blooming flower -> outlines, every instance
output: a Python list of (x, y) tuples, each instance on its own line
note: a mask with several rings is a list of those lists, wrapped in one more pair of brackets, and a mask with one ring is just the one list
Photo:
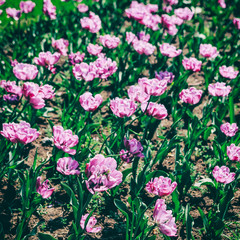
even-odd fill
[(79, 101), (81, 105), (84, 109), (84, 110), (89, 111), (95, 111), (101, 104), (103, 100), (101, 95), (99, 94), (95, 95), (95, 97), (92, 96), (92, 93), (88, 92), (85, 92), (84, 94), (80, 96)]
[(146, 186), (146, 190), (150, 193), (152, 193), (161, 197), (162, 196), (166, 196), (171, 194), (175, 189), (177, 185), (177, 183), (175, 182), (172, 183), (171, 179), (167, 177), (160, 176), (158, 179), (157, 177), (148, 182)]
[(90, 54), (95, 56), (101, 53), (101, 52), (103, 48), (103, 47), (98, 45), (98, 44), (95, 45), (90, 43), (87, 48), (87, 50), (89, 53)]
[(213, 176), (217, 182), (223, 183), (227, 184), (232, 182), (235, 178), (235, 173), (230, 173), (230, 169), (229, 168), (225, 166), (219, 167), (220, 166), (215, 166), (215, 167), (212, 172)]
[(4, 88), (8, 93), (11, 93), (8, 95), (4, 95), (3, 97), (5, 101), (11, 101), (9, 102), (16, 100), (14, 101), (18, 101), (21, 98), (22, 94), (22, 88), (18, 86), (17, 86), (15, 81), (10, 81), (2, 80), (0, 83), (0, 87)]
[(9, 8), (11, 7), (7, 8), (6, 7), (6, 12), (8, 17), (12, 17), (13, 19), (17, 21), (18, 19), (19, 21), (19, 17), (20, 18), (22, 13), (21, 10), (18, 10), (14, 8)]
[[(87, 225), (86, 226), (86, 231), (92, 233), (96, 233), (100, 231), (101, 231), (101, 227), (95, 227), (94, 229), (95, 224), (96, 226), (97, 221), (95, 217), (91, 216), (88, 221)], [(86, 214), (82, 216), (80, 223), (81, 228), (84, 229), (85, 227), (85, 222), (87, 219), (89, 215), (90, 214)]]
[(168, 236), (177, 236), (177, 228), (175, 223), (175, 219), (172, 215), (172, 211), (170, 210), (166, 210), (166, 206), (165, 201), (164, 199), (158, 199), (156, 202), (153, 214), (154, 221), (158, 224), (159, 224), (159, 230), (164, 234)]
[(129, 44), (133, 43), (135, 40), (138, 40), (137, 36), (131, 32), (126, 32), (126, 40), (128, 43)]
[(108, 34), (107, 35), (101, 36), (100, 35), (99, 40), (103, 45), (103, 46), (108, 48), (111, 49), (115, 48), (119, 45), (120, 41), (120, 39), (118, 37), (112, 36)]
[(155, 52), (156, 47), (153, 45), (149, 43), (142, 40), (136, 40), (132, 42), (133, 46), (133, 47), (140, 55), (144, 54), (148, 56), (152, 54), (153, 54), (154, 50)]
[(170, 5), (177, 5), (178, 4), (178, 0), (164, 0), (163, 2)]
[(13, 72), (16, 77), (20, 80), (31, 80), (35, 79), (38, 73), (38, 70), (36, 66), (29, 64), (19, 63), (13, 68)]
[(150, 38), (150, 35), (145, 33), (146, 32), (142, 31), (137, 34), (140, 41), (141, 40), (147, 42), (149, 42)]
[(221, 96), (223, 97), (228, 96), (231, 90), (231, 87), (230, 86), (226, 86), (225, 87), (226, 83), (220, 82), (222, 83), (218, 82), (214, 84), (209, 84), (208, 89), (210, 95), (215, 96)]
[(73, 75), (74, 75), (76, 79), (80, 80), (83, 79), (88, 82), (88, 81), (92, 81), (93, 79), (97, 77), (97, 75), (95, 67), (93, 63), (88, 64), (83, 62), (79, 64), (77, 64), (75, 65), (72, 71), (73, 71)]
[(193, 12), (187, 7), (183, 8), (179, 8), (174, 10), (175, 15), (180, 18), (184, 20), (191, 20), (194, 14), (194, 12)]
[(77, 161), (72, 159), (71, 157), (65, 157), (58, 159), (57, 166), (56, 170), (65, 175), (79, 175), (80, 173), (81, 172), (77, 169), (79, 166), (79, 165)]
[(89, 15), (89, 17), (85, 17), (80, 20), (80, 21), (82, 28), (89, 30), (91, 33), (95, 33), (99, 32), (99, 31), (101, 28), (101, 21), (99, 17), (99, 16), (96, 15), (92, 12), (90, 12)]
[(56, 72), (56, 68), (54, 68), (54, 64), (56, 64), (59, 60), (61, 56), (61, 54), (57, 52), (56, 52), (53, 54), (49, 51), (45, 52), (40, 52), (38, 57), (36, 57), (34, 58), (34, 62), (38, 65), (43, 66), (47, 68), (53, 73), (55, 74)]
[(4, 4), (6, 1), (7, 0), (0, 0), (0, 6)]
[(184, 58), (182, 61), (183, 66), (185, 69), (186, 70), (192, 70), (193, 72), (197, 72), (201, 70), (202, 61), (199, 61), (195, 58), (191, 57), (189, 58)]
[(218, 0), (218, 3), (221, 8), (226, 8), (226, 5), (225, 0)]
[(36, 186), (36, 190), (42, 197), (42, 198), (46, 199), (50, 197), (55, 189), (53, 188), (49, 188), (48, 182), (50, 181), (48, 179), (41, 184), (41, 177), (39, 177), (41, 176), (37, 177)]
[(179, 97), (183, 102), (191, 104), (197, 104), (200, 100), (202, 96), (203, 91), (201, 90), (197, 90), (196, 88), (192, 87), (188, 89), (184, 89), (180, 92)]
[(93, 194), (96, 192), (102, 192), (112, 188), (118, 185), (122, 182), (122, 178), (123, 176), (121, 172), (116, 170), (117, 166), (117, 164), (116, 160), (110, 157), (106, 158), (102, 155), (101, 154), (97, 154), (94, 158), (92, 158), (88, 164), (86, 166), (86, 171), (85, 171), (88, 178), (87, 182), (86, 180), (86, 185), (89, 191)]
[(117, 98), (114, 99), (110, 101), (110, 107), (113, 113), (117, 116), (122, 118), (125, 117), (130, 117), (136, 111), (137, 107), (133, 100), (129, 99), (121, 99), (117, 97)]
[(229, 124), (231, 123), (228, 122), (223, 124), (220, 127), (221, 131), (227, 136), (232, 137), (235, 135), (238, 130), (238, 127), (236, 123)]
[(34, 7), (37, 5), (33, 2), (31, 1), (21, 1), (20, 4), (20, 8), (22, 12), (27, 13), (32, 12)]
[(182, 52), (182, 50), (181, 49), (177, 50), (175, 46), (171, 45), (168, 43), (162, 43), (164, 44), (160, 45), (160, 51), (162, 54), (163, 55), (168, 57), (173, 58), (180, 55)]
[(199, 48), (200, 55), (202, 55), (204, 57), (213, 59), (217, 57), (219, 54), (219, 52), (218, 52), (216, 47), (214, 47), (210, 44), (200, 44), (200, 50)]
[(56, 18), (56, 7), (52, 4), (51, 0), (44, 0), (43, 3), (43, 10), (44, 14), (49, 16), (51, 20), (57, 19)]
[(82, 55), (79, 51), (75, 53), (71, 52), (72, 53), (68, 55), (69, 61), (72, 65), (75, 65), (83, 61), (84, 57), (85, 57), (85, 53), (82, 53)]
[(89, 8), (88, 7), (86, 4), (79, 4), (77, 7), (79, 12), (83, 13), (87, 12)]
[(24, 145), (32, 142), (37, 139), (40, 133), (37, 130), (30, 127), (30, 124), (24, 121), (20, 121), (20, 123), (4, 123), (3, 125), (3, 129), (0, 133), (3, 136), (8, 140), (9, 140), (14, 143), (20, 142), (20, 143), (24, 144)]
[(239, 72), (240, 71), (234, 71), (234, 68), (230, 66), (231, 67), (226, 67), (225, 65), (220, 67), (219, 66), (219, 71), (222, 76), (226, 78), (233, 79), (235, 79), (237, 76)]
[(159, 73), (155, 72), (155, 78), (157, 78), (159, 80), (166, 80), (168, 84), (172, 83), (175, 77), (172, 72), (164, 71), (166, 72), (160, 71)]
[(143, 148), (141, 144), (141, 143), (134, 138), (130, 140), (127, 140), (125, 137), (124, 140), (124, 145), (126, 149), (126, 152), (125, 150), (121, 150), (120, 153), (120, 158), (124, 161), (128, 163), (130, 163), (134, 157), (144, 157), (143, 152), (142, 154)]
[[(141, 105), (141, 109), (144, 113), (146, 110), (146, 114), (155, 118), (159, 120), (165, 119), (168, 115), (167, 109), (166, 109), (164, 105), (155, 103), (156, 102), (143, 102)], [(147, 107), (147, 111), (146, 109)]]
[(147, 94), (141, 86), (138, 85), (134, 86), (135, 85), (131, 86), (130, 87), (128, 90), (128, 95), (131, 100), (136, 101), (141, 103), (149, 100), (150, 99), (150, 95)]
[(229, 145), (231, 146), (227, 146), (227, 154), (230, 160), (235, 161), (240, 161), (240, 147), (239, 147), (234, 144)]
[(234, 26), (239, 30), (240, 30), (240, 18), (234, 18), (233, 21)]
[(159, 96), (163, 94), (166, 91), (167, 87), (167, 81), (165, 80), (159, 81), (159, 80), (155, 78), (153, 79), (141, 78), (137, 80), (140, 87), (149, 95), (155, 96)]
[(69, 41), (62, 38), (57, 40), (56, 41), (53, 37), (52, 39), (52, 47), (58, 50), (59, 50), (59, 51), (63, 56), (67, 56), (68, 49), (69, 43)]
[(63, 151), (72, 155), (74, 155), (76, 154), (76, 150), (74, 149), (70, 149), (78, 144), (78, 137), (77, 135), (73, 135), (71, 130), (64, 130), (62, 126), (54, 126), (53, 129), (54, 144), (58, 149), (62, 149)]

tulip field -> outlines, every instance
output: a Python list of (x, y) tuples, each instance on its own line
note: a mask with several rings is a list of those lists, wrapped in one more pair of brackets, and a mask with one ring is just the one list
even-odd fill
[(81, 240), (85, 239), (120, 240), (155, 240), (166, 239), (197, 240), (240, 239), (240, 74), (240, 0), (234, 0), (51, 0), (0, 0), (0, 189), (0, 240), (35, 240)]

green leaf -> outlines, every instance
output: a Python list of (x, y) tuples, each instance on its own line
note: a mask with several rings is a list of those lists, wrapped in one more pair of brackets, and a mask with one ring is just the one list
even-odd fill
[(70, 204), (78, 208), (78, 204), (79, 205), (77, 200), (73, 191), (67, 184), (63, 183), (61, 183), (63, 187), (69, 196), (70, 198)]
[(39, 240), (58, 240), (52, 237), (52, 236), (47, 234), (40, 233), (38, 234)]
[(185, 212), (186, 228), (187, 236), (187, 240), (189, 240), (194, 239), (192, 235), (192, 227), (194, 222), (192, 217), (189, 212), (190, 210), (190, 206), (191, 205), (187, 204)]
[(121, 200), (117, 199), (114, 199), (114, 203), (117, 208), (126, 216), (128, 216), (130, 213), (131, 215), (131, 213), (127, 207), (125, 203), (124, 204)]
[(203, 223), (204, 229), (206, 232), (209, 227), (209, 225), (208, 220), (206, 216), (200, 207), (198, 207), (198, 210), (201, 216)]

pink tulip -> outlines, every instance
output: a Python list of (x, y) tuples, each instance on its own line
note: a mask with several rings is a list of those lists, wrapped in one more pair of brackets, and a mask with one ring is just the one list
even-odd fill
[(109, 48), (109, 49), (113, 49), (117, 47), (119, 45), (120, 41), (120, 39), (118, 37), (112, 36), (108, 34), (107, 35), (101, 36), (99, 37), (99, 41), (101, 42), (103, 46)]
[[(100, 231), (101, 231), (101, 227), (95, 227), (94, 229), (94, 225), (95, 226), (97, 222), (96, 218), (91, 216), (89, 219), (87, 224), (86, 225), (86, 231), (90, 233), (96, 233)], [(86, 214), (82, 216), (80, 223), (81, 228), (84, 229), (85, 227), (85, 222), (87, 219), (89, 215), (90, 214)]]
[(149, 43), (142, 40), (135, 40), (133, 43), (132, 41), (133, 47), (140, 55), (144, 54), (148, 56), (153, 54), (153, 53), (156, 49), (156, 47)]
[(231, 90), (231, 87), (230, 86), (226, 86), (225, 87), (226, 83), (220, 82), (222, 83), (218, 82), (214, 84), (210, 84), (208, 87), (209, 94), (213, 96), (221, 96), (223, 97), (228, 96)]
[(129, 44), (133, 43), (135, 40), (138, 40), (137, 36), (131, 32), (126, 32), (126, 40), (128, 43)]
[(164, 80), (160, 81), (158, 79), (154, 78), (155, 79), (140, 78), (139, 80), (138, 78), (138, 83), (141, 88), (149, 95), (154, 96), (159, 96), (163, 94), (166, 91), (167, 87), (167, 81)]
[(83, 61), (85, 56), (85, 53), (82, 53), (82, 55), (79, 51), (75, 53), (72, 52), (72, 53), (68, 55), (69, 61), (72, 65), (75, 65)]
[(117, 116), (121, 118), (126, 117), (131, 117), (129, 116), (133, 115), (137, 108), (137, 106), (134, 102), (133, 100), (129, 99), (121, 99), (117, 97), (117, 98), (114, 99), (110, 101), (110, 107), (113, 113)]
[(55, 20), (56, 18), (56, 7), (52, 4), (51, 0), (44, 0), (43, 3), (43, 11), (45, 15), (49, 16), (51, 20)]
[(225, 166), (219, 167), (220, 166), (215, 166), (215, 167), (212, 173), (213, 175), (213, 176), (217, 182), (223, 183), (227, 184), (232, 182), (235, 178), (235, 173), (230, 173), (230, 169), (229, 168)]
[(69, 43), (69, 41), (62, 38), (57, 40), (56, 41), (53, 37), (52, 39), (52, 47), (58, 50), (63, 56), (67, 56), (68, 49)]
[(89, 8), (88, 7), (86, 4), (79, 4), (77, 7), (79, 12), (83, 13), (87, 12)]
[(168, 57), (173, 58), (180, 55), (182, 52), (182, 50), (181, 49), (177, 50), (176, 47), (167, 43), (162, 43), (164, 44), (160, 45), (160, 51), (162, 54), (163, 55)]
[(218, 0), (218, 3), (221, 8), (226, 8), (226, 5), (225, 0)]
[(79, 64), (77, 64), (75, 65), (72, 71), (73, 71), (73, 74), (77, 80), (81, 80), (83, 79), (88, 82), (89, 81), (91, 81), (98, 76), (96, 72), (96, 71), (95, 67), (93, 63), (88, 64), (83, 62)]
[(20, 8), (22, 12), (27, 13), (32, 12), (34, 8), (36, 5), (34, 2), (30, 1), (21, 1), (20, 4)]
[(150, 193), (152, 193), (161, 197), (162, 196), (166, 196), (171, 194), (175, 189), (177, 185), (177, 183), (175, 182), (172, 183), (171, 179), (166, 177), (165, 179), (163, 176), (161, 176), (158, 178), (151, 179), (151, 181), (147, 183), (146, 188), (146, 190)]
[[(148, 102), (143, 102), (141, 105), (141, 109), (144, 113), (146, 110), (146, 114), (155, 118), (159, 120), (165, 119), (168, 115), (167, 109), (166, 109), (164, 105), (155, 103), (156, 102), (150, 102), (148, 105)], [(147, 111), (146, 109), (147, 107)]]
[(191, 57), (189, 58), (184, 58), (182, 61), (183, 66), (185, 69), (186, 70), (192, 70), (193, 72), (197, 72), (201, 70), (202, 61), (199, 61), (195, 58)]
[(38, 70), (36, 66), (29, 64), (19, 63), (13, 68), (13, 72), (16, 77), (20, 80), (31, 80), (35, 79), (38, 74)]
[(97, 154), (94, 158), (92, 158), (88, 164), (86, 166), (86, 171), (85, 171), (88, 178), (86, 182), (87, 187), (89, 191), (93, 194), (96, 192), (102, 192), (112, 188), (118, 185), (122, 182), (122, 178), (123, 176), (121, 172), (116, 170), (117, 166), (117, 164), (116, 160), (110, 157), (106, 158), (102, 155), (101, 154)]
[(179, 8), (174, 10), (174, 14), (178, 17), (184, 20), (191, 20), (194, 14), (194, 12), (193, 12), (187, 7), (183, 8)]
[(200, 50), (199, 48), (200, 55), (204, 56), (203, 57), (212, 59), (216, 58), (219, 54), (219, 52), (218, 52), (216, 47), (214, 47), (210, 44), (200, 44)]
[(99, 44), (94, 45), (90, 43), (87, 48), (87, 50), (89, 53), (90, 54), (96, 56), (101, 53), (101, 52), (103, 48), (104, 47), (97, 45)]
[(234, 144), (229, 145), (231, 146), (227, 146), (227, 154), (230, 160), (235, 161), (239, 161), (240, 163), (240, 147), (239, 147)]
[(48, 182), (50, 181), (48, 179), (41, 184), (41, 177), (39, 177), (41, 176), (37, 177), (36, 186), (36, 190), (42, 197), (42, 198), (46, 199), (50, 197), (54, 191), (56, 189), (52, 188), (49, 188)]
[(85, 17), (80, 20), (80, 21), (82, 28), (89, 30), (91, 33), (95, 33), (99, 32), (99, 31), (101, 28), (101, 21), (99, 17), (99, 16), (96, 15), (92, 12), (90, 12), (89, 15), (89, 17)]
[(18, 96), (19, 100), (21, 98), (22, 94), (22, 88), (16, 85), (16, 81), (10, 81), (2, 80), (0, 83), (0, 87), (4, 88), (7, 92), (15, 95)]
[(30, 124), (24, 121), (20, 121), (20, 123), (19, 124), (15, 123), (4, 123), (3, 125), (3, 129), (0, 133), (3, 136), (8, 140), (9, 140), (14, 143), (20, 142), (21, 143), (25, 145), (34, 141), (37, 139), (40, 133), (37, 130), (30, 127)]
[(130, 86), (130, 88), (128, 90), (128, 95), (131, 100), (136, 101), (142, 103), (142, 102), (146, 102), (150, 99), (150, 95), (149, 95), (145, 92), (143, 88), (138, 85), (134, 86)]
[(142, 31), (138, 33), (138, 36), (139, 40), (146, 41), (144, 42), (149, 42), (150, 38), (150, 35), (145, 33), (146, 32)]
[(165, 201), (164, 199), (158, 199), (156, 202), (153, 214), (154, 221), (158, 224), (159, 224), (159, 230), (164, 234), (168, 236), (177, 236), (177, 228), (175, 223), (175, 219), (172, 215), (172, 211), (170, 210), (166, 210), (166, 206)]
[(226, 78), (233, 79), (235, 79), (237, 76), (239, 72), (240, 71), (235, 71), (233, 67), (229, 66), (231, 67), (228, 67), (224, 65), (224, 66), (219, 67), (219, 71), (222, 76)]
[(180, 92), (179, 97), (183, 102), (188, 103), (194, 105), (192, 104), (197, 104), (200, 100), (202, 96), (203, 92), (202, 90), (197, 90), (196, 88), (192, 87), (188, 89), (184, 89)]
[(77, 135), (73, 135), (71, 130), (64, 130), (62, 126), (54, 126), (53, 129), (54, 144), (58, 149), (62, 149), (63, 151), (72, 155), (74, 155), (76, 154), (76, 150), (74, 149), (70, 149), (78, 144), (78, 137)]
[(56, 170), (65, 175), (79, 175), (80, 173), (81, 172), (77, 169), (79, 166), (79, 165), (77, 161), (72, 159), (71, 157), (65, 157), (58, 159), (57, 166)]
[(19, 21), (19, 17), (20, 18), (22, 13), (21, 10), (18, 10), (14, 8), (9, 8), (11, 7), (7, 8), (6, 9), (7, 16), (12, 18), (17, 21), (18, 19)]
[(227, 136), (232, 137), (235, 135), (238, 130), (238, 127), (236, 123), (229, 124), (231, 123), (228, 122), (226, 123), (221, 125), (220, 128), (223, 133)]
[(6, 1), (7, 0), (0, 0), (0, 6), (4, 4)]
[(240, 18), (234, 18), (233, 21), (234, 26), (239, 30), (240, 30)]
[(101, 95), (99, 94), (95, 95), (95, 97), (92, 96), (92, 93), (88, 92), (85, 92), (84, 94), (80, 96), (79, 101), (81, 105), (84, 109), (84, 110), (93, 112), (94, 111), (100, 106), (103, 100)]

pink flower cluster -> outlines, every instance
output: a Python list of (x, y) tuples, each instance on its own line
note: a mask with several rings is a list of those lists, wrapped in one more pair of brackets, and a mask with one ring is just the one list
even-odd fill
[[(97, 221), (95, 217), (91, 216), (88, 221), (86, 225), (86, 231), (90, 233), (96, 233), (100, 231), (101, 231), (101, 227), (95, 227), (94, 229), (95, 224), (96, 226)], [(80, 223), (81, 228), (84, 229), (85, 227), (85, 223), (89, 215), (90, 214), (86, 214), (82, 216)]]
[(140, 32), (138, 36), (138, 37), (134, 34), (131, 32), (127, 32), (126, 35), (126, 39), (128, 43), (128, 44), (132, 44), (133, 48), (140, 54), (151, 55), (156, 49), (156, 47), (148, 42), (150, 38), (150, 35), (147, 34), (147, 36), (144, 32)]
[(6, 101), (11, 102), (19, 101), (20, 97), (21, 99), (22, 93), (22, 88), (18, 86), (17, 86), (15, 81), (10, 81), (2, 80), (0, 83), (0, 87), (4, 88), (9, 94), (5, 95), (3, 95), (3, 99)]
[(83, 61), (85, 56), (85, 53), (82, 53), (82, 55), (79, 51), (75, 53), (72, 52), (68, 55), (69, 61), (72, 65), (75, 65)]
[(123, 176), (121, 172), (116, 170), (117, 166), (117, 164), (116, 160), (110, 157), (106, 158), (102, 155), (101, 154), (97, 154), (94, 158), (92, 158), (88, 164), (86, 166), (86, 171), (85, 171), (88, 178), (87, 182), (86, 180), (86, 185), (89, 191), (93, 194), (96, 192), (102, 192), (112, 188), (118, 185), (122, 182), (122, 178)]
[(32, 12), (34, 8), (36, 5), (34, 2), (30, 1), (21, 1), (20, 4), (20, 8), (22, 12), (27, 13)]
[(215, 166), (215, 167), (212, 172), (213, 176), (217, 182), (223, 183), (227, 184), (232, 182), (235, 178), (235, 173), (230, 173), (230, 169), (229, 168), (225, 166), (219, 167), (220, 166)]
[(210, 44), (200, 44), (200, 48), (199, 51), (200, 55), (204, 56), (203, 57), (212, 59), (216, 58), (219, 54), (219, 52), (218, 52), (216, 47), (214, 47)]
[(34, 61), (37, 65), (46, 67), (49, 70), (53, 73), (55, 74), (56, 72), (56, 68), (54, 66), (59, 60), (61, 56), (61, 54), (56, 52), (53, 54), (49, 51), (45, 52), (40, 52), (38, 57), (36, 57), (35, 56)]
[(234, 144), (229, 145), (231, 146), (227, 146), (227, 154), (230, 160), (235, 161), (239, 161), (240, 163), (240, 147), (239, 147)]
[(78, 169), (79, 165), (77, 161), (72, 159), (71, 157), (64, 157), (59, 159), (58, 158), (57, 167), (57, 171), (65, 175), (79, 175), (80, 173), (80, 171)]
[(36, 66), (29, 64), (19, 63), (13, 68), (13, 72), (17, 79), (18, 78), (20, 80), (31, 80), (35, 79), (38, 74), (38, 70)]
[(167, 177), (159, 176), (161, 177), (157, 178), (151, 179), (151, 181), (147, 183), (146, 188), (146, 190), (150, 193), (152, 193), (161, 197), (162, 196), (166, 196), (171, 194), (175, 189), (177, 185), (177, 183), (175, 182), (172, 183), (171, 179)]
[(144, 113), (146, 110), (146, 114), (155, 118), (159, 120), (165, 119), (168, 115), (168, 114), (167, 110), (164, 105), (153, 102), (143, 102), (141, 105), (141, 109)]
[(32, 106), (32, 107), (36, 109), (40, 109), (44, 107), (45, 105), (45, 100), (52, 99), (55, 95), (54, 90), (52, 86), (47, 84), (42, 86), (39, 86), (38, 84), (30, 82), (26, 82), (23, 86), (23, 91), (22, 89), (23, 95), (27, 98), (29, 98), (29, 102)]
[(202, 90), (197, 90), (196, 88), (192, 87), (188, 89), (184, 89), (180, 92), (179, 97), (183, 102), (191, 104), (197, 104), (200, 100), (202, 96), (203, 92)]
[(3, 125), (3, 129), (0, 133), (3, 136), (8, 140), (9, 140), (14, 143), (19, 143), (17, 142), (24, 144), (24, 145), (32, 142), (37, 139), (40, 133), (35, 129), (31, 128), (30, 124), (24, 121), (19, 122), (21, 123), (4, 123)]
[(52, 38), (52, 47), (58, 50), (61, 54), (61, 55), (66, 56), (67, 56), (68, 49), (69, 43), (69, 41), (62, 38), (57, 40), (56, 40)]
[(56, 18), (56, 7), (52, 4), (51, 0), (44, 0), (43, 3), (43, 11), (45, 15), (49, 16), (51, 20), (57, 19)]
[(172, 35), (176, 35), (178, 31), (177, 27), (175, 26), (178, 25), (178, 26), (183, 24), (183, 20), (181, 18), (177, 17), (174, 15), (170, 16), (166, 14), (163, 14), (161, 17), (161, 22), (164, 28), (167, 30), (168, 34)]
[(14, 8), (8, 7), (10, 8), (6, 8), (6, 12), (7, 16), (12, 18), (17, 21), (18, 19), (19, 21), (19, 17), (20, 18), (22, 13), (21, 10), (18, 10)]
[(143, 102), (145, 102), (149, 100), (150, 99), (150, 95), (146, 93), (142, 87), (138, 85), (132, 85), (128, 90), (128, 95), (131, 100), (142, 103)]
[(236, 123), (229, 124), (231, 123), (228, 122), (223, 124), (220, 127), (221, 131), (227, 136), (232, 137), (235, 135), (238, 130), (238, 127)]
[(71, 130), (64, 130), (62, 126), (54, 126), (53, 129), (53, 138), (55, 146), (59, 149), (63, 150), (63, 151), (72, 155), (74, 155), (76, 154), (76, 150), (74, 149), (70, 149), (78, 144), (78, 137), (77, 135), (73, 135)]
[(105, 79), (106, 79), (114, 73), (115, 73), (117, 69), (117, 65), (115, 61), (113, 61), (109, 58), (106, 58), (103, 54), (99, 54), (98, 57), (98, 58), (95, 62), (91, 62), (88, 66), (88, 64), (83, 62), (80, 64), (76, 64), (73, 69), (73, 75), (74, 75), (76, 79), (80, 80), (83, 79), (86, 81), (91, 81), (96, 78)]
[(226, 86), (226, 83), (220, 82), (222, 83), (218, 82), (214, 84), (209, 84), (208, 89), (210, 95), (215, 96), (219, 96), (223, 97), (228, 96), (231, 90), (231, 87), (230, 86)]
[(36, 186), (36, 190), (42, 197), (42, 198), (46, 199), (50, 197), (54, 191), (56, 189), (52, 188), (49, 188), (48, 182), (50, 181), (48, 179), (41, 184), (41, 177), (39, 177), (41, 176), (37, 177)]
[(181, 18), (181, 19), (186, 21), (187, 20), (191, 20), (194, 14), (194, 12), (190, 9), (187, 7), (183, 8), (179, 8), (174, 10), (174, 14), (179, 18)]
[(177, 50), (175, 46), (171, 45), (168, 43), (164, 43), (160, 45), (160, 51), (162, 54), (162, 55), (172, 58), (179, 56), (182, 52), (182, 50), (181, 49)]
[(233, 67), (229, 66), (231, 67), (228, 67), (224, 65), (224, 66), (219, 67), (219, 71), (222, 76), (226, 78), (233, 79), (235, 79), (237, 76), (239, 72), (240, 71), (235, 71)]
[(158, 6), (154, 4), (150, 4), (144, 5), (143, 3), (139, 3), (136, 1), (132, 1), (132, 2), (129, 9), (126, 9), (125, 12), (128, 18), (132, 18), (139, 22), (139, 23), (144, 25), (149, 28), (150, 28), (154, 31), (156, 31), (159, 29), (158, 24), (161, 23), (161, 19), (159, 15), (153, 15), (152, 12), (157, 12), (158, 10)]
[(165, 80), (159, 81), (159, 80), (155, 78), (151, 79), (145, 78), (140, 78), (139, 80), (138, 78), (138, 83), (141, 88), (149, 95), (154, 96), (159, 96), (163, 94), (166, 90), (167, 88), (167, 83), (169, 83)]
[(122, 99), (117, 97), (117, 98), (114, 99), (110, 101), (110, 107), (113, 113), (117, 116), (121, 118), (128, 117), (130, 117), (136, 111), (137, 107), (137, 106), (133, 100), (129, 99)]
[(202, 61), (198, 61), (196, 58), (192, 57), (188, 58), (184, 58), (182, 61), (183, 66), (185, 69), (186, 70), (192, 70), (193, 72), (197, 72), (201, 70)]
[(101, 42), (103, 46), (109, 48), (109, 49), (113, 49), (117, 47), (119, 45), (120, 41), (120, 39), (118, 37), (112, 36), (108, 34), (107, 35), (101, 36), (99, 37), (99, 41)]
[(79, 101), (81, 105), (84, 109), (84, 110), (93, 112), (94, 111), (100, 106), (103, 100), (101, 95), (99, 94), (95, 95), (95, 97), (92, 96), (92, 93), (88, 92), (85, 92), (84, 94), (80, 96)]
[(156, 202), (153, 214), (154, 221), (159, 225), (159, 230), (164, 234), (171, 237), (177, 236), (177, 226), (176, 228), (175, 218), (173, 217), (172, 212), (171, 210), (167, 210), (166, 207), (165, 200), (163, 199), (158, 199)]
[(98, 16), (92, 12), (90, 12), (89, 15), (89, 17), (83, 17), (80, 21), (82, 28), (89, 30), (91, 33), (95, 33), (99, 32), (99, 31), (101, 28), (101, 21), (99, 17), (100, 16)]
[(101, 52), (103, 48), (104, 47), (97, 45), (99, 44), (95, 44), (95, 45), (90, 43), (87, 48), (87, 50), (89, 53), (90, 54), (96, 56), (101, 53)]

